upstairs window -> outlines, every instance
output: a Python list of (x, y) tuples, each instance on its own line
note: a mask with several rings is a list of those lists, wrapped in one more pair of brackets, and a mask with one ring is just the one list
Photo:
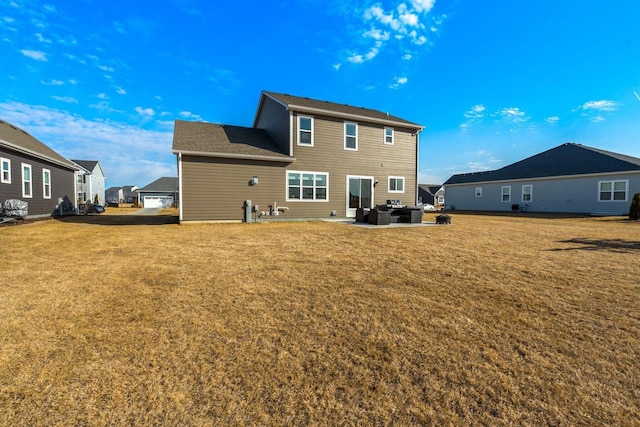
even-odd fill
[(384, 143), (386, 144), (390, 144), (390, 145), (394, 144), (394, 129), (389, 127), (385, 127), (384, 130)]
[(358, 134), (357, 124), (345, 122), (344, 125), (344, 148), (347, 150), (357, 150), (357, 132)]
[(31, 165), (26, 164), (22, 164), (22, 197), (27, 198), (32, 198), (32, 170)]
[(314, 142), (313, 131), (313, 118), (305, 116), (298, 116), (298, 145), (313, 146)]
[(48, 199), (52, 198), (51, 197), (51, 174), (50, 170), (46, 169), (43, 169), (43, 198)]
[(509, 186), (503, 186), (501, 189), (501, 201), (504, 202), (510, 202), (511, 200), (510, 193), (511, 195), (511, 187)]
[(11, 161), (8, 159), (4, 158), (0, 158), (0, 182), (10, 184), (11, 182)]
[(476, 187), (475, 190), (475, 197), (482, 197), (482, 187)]
[(388, 180), (388, 189), (389, 193), (404, 193), (404, 177), (389, 177)]
[(532, 185), (523, 185), (522, 188), (522, 202), (527, 203), (532, 201)]
[(619, 181), (599, 181), (599, 197), (598, 201), (627, 201), (628, 180), (621, 180)]
[(328, 201), (328, 174), (315, 172), (296, 172), (287, 172), (287, 201)]

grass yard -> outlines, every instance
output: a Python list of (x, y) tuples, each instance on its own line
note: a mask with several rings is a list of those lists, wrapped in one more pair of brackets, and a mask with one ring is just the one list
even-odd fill
[(114, 425), (637, 425), (640, 415), (640, 223), (618, 218), (544, 218), (453, 214), (452, 226), (370, 230), (326, 222), (187, 225), (168, 224), (140, 225), (129, 219), (110, 222), (100, 215), (0, 227), (0, 426)]

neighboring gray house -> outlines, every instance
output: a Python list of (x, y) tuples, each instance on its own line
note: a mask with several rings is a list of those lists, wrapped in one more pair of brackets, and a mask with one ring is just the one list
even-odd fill
[(178, 203), (178, 177), (163, 177), (137, 190), (139, 206), (146, 208), (166, 208)]
[(28, 203), (28, 217), (42, 217), (55, 215), (75, 213), (75, 185), (74, 174), (79, 168), (72, 162), (59, 154), (23, 130), (7, 122), (0, 120), (0, 204), (9, 199), (18, 199)]
[(138, 186), (124, 186), (122, 187), (112, 187), (108, 188), (105, 192), (106, 201), (108, 204), (131, 203), (137, 202), (138, 195), (137, 194)]
[(415, 205), (417, 201), (417, 183), (418, 135), (422, 129), (420, 125), (382, 111), (270, 92), (262, 92), (252, 128), (175, 120), (173, 153), (177, 155), (180, 199), (180, 221), (240, 221), (243, 217), (243, 202), (251, 200), (257, 216), (284, 214), (288, 218), (355, 217), (357, 208), (369, 208), (392, 199), (406, 205)]
[(443, 185), (435, 184), (420, 184), (418, 190), (418, 202), (425, 204), (431, 204), (437, 209), (443, 208), (445, 203), (445, 190)]
[(77, 200), (80, 202), (85, 202), (94, 203), (96, 194), (98, 197), (98, 204), (102, 205), (105, 204), (105, 175), (99, 161), (91, 160), (77, 160), (73, 159), (71, 160), (82, 168), (76, 175)]
[(458, 210), (552, 212), (603, 215), (624, 215), (628, 213), (632, 197), (636, 193), (640, 193), (640, 158), (633, 157), (573, 143), (567, 143), (497, 170), (454, 175), (444, 183), (446, 190), (447, 208)]

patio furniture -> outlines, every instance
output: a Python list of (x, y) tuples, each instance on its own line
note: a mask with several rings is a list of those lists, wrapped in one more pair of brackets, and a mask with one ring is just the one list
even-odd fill
[(368, 223), (376, 225), (389, 225), (391, 221), (390, 211), (385, 209), (376, 207), (370, 210), (368, 216)]
[(356, 210), (356, 214), (355, 221), (358, 222), (362, 222), (367, 223), (370, 210), (371, 209), (365, 208), (357, 208)]

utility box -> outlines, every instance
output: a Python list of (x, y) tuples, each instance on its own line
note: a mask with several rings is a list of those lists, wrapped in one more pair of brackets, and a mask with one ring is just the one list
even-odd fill
[(243, 214), (244, 212), (243, 218), (243, 222), (251, 222), (252, 214), (252, 201), (250, 200), (245, 200), (243, 206)]

